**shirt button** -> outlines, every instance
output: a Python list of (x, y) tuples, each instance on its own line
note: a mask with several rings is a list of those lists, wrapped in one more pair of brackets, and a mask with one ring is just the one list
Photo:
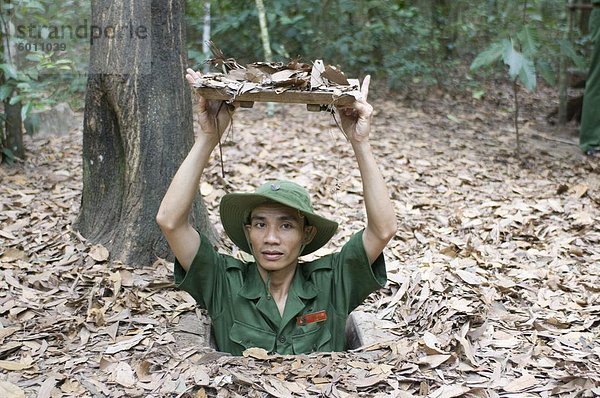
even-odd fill
[(280, 336), (279, 338), (279, 342), (281, 343), (285, 343), (286, 341), (286, 340), (285, 336)]

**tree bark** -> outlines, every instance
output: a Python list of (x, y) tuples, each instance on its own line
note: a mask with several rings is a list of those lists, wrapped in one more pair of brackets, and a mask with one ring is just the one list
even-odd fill
[[(559, 74), (558, 78), (559, 94), (558, 121), (558, 125), (565, 125), (567, 122), (568, 92), (568, 75), (567, 64), (568, 66), (567, 56), (561, 52), (559, 59)], [(563, 39), (571, 43), (571, 34), (573, 27), (573, 12), (571, 8), (567, 8), (567, 30), (564, 34)], [(574, 1), (569, 0), (567, 5), (572, 5)]]
[[(4, 112), (4, 126), (0, 126), (0, 156), (0, 161), (3, 160), (2, 150), (6, 148), (11, 151), (12, 156), (21, 159), (25, 159), (25, 149), (23, 141), (23, 135), (21, 111), (22, 105), (20, 101), (14, 104), (10, 104), (11, 96), (16, 93), (13, 88), (13, 93), (6, 98), (3, 102)], [(13, 54), (8, 34), (8, 26), (3, 14), (5, 11), (0, 3), (0, 52), (2, 55), (2, 62), (8, 65), (13, 65), (12, 53)], [(8, 79), (4, 76), (4, 72), (0, 70), (0, 86), (4, 85)]]
[[(137, 266), (151, 265), (158, 257), (167, 257), (170, 251), (155, 221), (155, 217), (161, 200), (175, 172), (193, 144), (193, 130), (190, 92), (183, 76), (186, 65), (184, 0), (154, 0), (150, 1), (128, 0), (117, 2), (110, 0), (97, 0), (92, 2), (92, 26), (100, 27), (103, 37), (97, 37), (92, 43), (90, 55), (90, 70), (86, 93), (83, 138), (83, 188), (80, 214), (76, 226), (84, 236), (93, 242), (105, 245), (111, 254), (111, 259)], [(207, 213), (199, 194), (192, 210), (192, 223), (214, 242), (214, 232), (208, 220)], [(122, 27), (121, 35), (105, 34), (110, 27)], [(97, 31), (90, 33), (92, 40), (99, 35)]]
[(264, 4), (262, 0), (255, 0), (258, 13), (260, 30), (261, 40), (263, 46), (263, 50), (265, 55), (265, 59), (268, 63), (272, 61), (272, 55), (270, 42), (266, 18), (266, 12)]
[(25, 157), (25, 150), (23, 140), (23, 134), (21, 112), (22, 106), (21, 101), (11, 105), (9, 96), (4, 102), (5, 124), (6, 140), (5, 144), (7, 149), (9, 149), (14, 157), (23, 160)]
[[(211, 56), (210, 48), (208, 43), (211, 39), (211, 4), (210, 0), (205, 0), (204, 5), (203, 33), (203, 40), (202, 47), (205, 60), (208, 60)], [(207, 63), (205, 63), (203, 70), (205, 74), (210, 72), (210, 65)]]

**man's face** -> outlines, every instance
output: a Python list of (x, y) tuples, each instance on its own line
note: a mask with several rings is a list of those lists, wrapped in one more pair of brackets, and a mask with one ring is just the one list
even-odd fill
[(316, 231), (314, 227), (305, 225), (304, 216), (296, 210), (280, 204), (265, 204), (257, 207), (251, 212), (250, 224), (245, 227), (256, 262), (264, 269), (268, 271), (294, 270), (302, 247), (311, 241)]

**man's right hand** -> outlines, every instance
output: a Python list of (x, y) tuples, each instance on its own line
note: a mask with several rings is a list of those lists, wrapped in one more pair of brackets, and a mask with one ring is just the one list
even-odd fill
[[(209, 100), (199, 95), (199, 106), (198, 111), (199, 121), (203, 134), (210, 135), (214, 135), (214, 144), (218, 143), (219, 139), (225, 131), (231, 122), (233, 113), (235, 110), (235, 105), (231, 105), (219, 100)], [(188, 68), (186, 71), (186, 80), (192, 85), (201, 77), (201, 73)]]

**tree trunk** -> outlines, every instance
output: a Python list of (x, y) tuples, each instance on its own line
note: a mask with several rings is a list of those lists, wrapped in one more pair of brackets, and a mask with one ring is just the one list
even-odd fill
[[(186, 66), (184, 0), (121, 1), (97, 0), (92, 2), (92, 26), (100, 27), (101, 33), (91, 31), (90, 71), (86, 93), (83, 138), (83, 188), (80, 213), (77, 225), (83, 236), (94, 242), (105, 245), (111, 254), (111, 259), (138, 266), (153, 264), (157, 256), (166, 257), (170, 252), (155, 221), (160, 202), (174, 174), (194, 142), (190, 92), (183, 76)], [(214, 232), (208, 220), (207, 213), (198, 194), (191, 216), (196, 228), (214, 241)], [(106, 29), (112, 27), (123, 27), (123, 31), (114, 35)]]
[[(567, 56), (561, 51), (559, 59), (559, 74), (558, 78), (559, 94), (558, 121), (558, 125), (565, 125), (567, 122), (568, 92), (568, 63)], [(567, 29), (562, 38), (570, 43), (571, 41), (571, 34), (573, 27), (573, 10), (570, 8), (567, 9)], [(568, 4), (571, 5), (574, 1), (569, 0)]]
[(261, 40), (266, 61), (271, 63), (272, 59), (272, 55), (270, 42), (266, 18), (266, 12), (264, 4), (262, 0), (255, 0), (259, 19), (259, 21)]
[(10, 105), (10, 95), (4, 102), (5, 124), (6, 140), (5, 144), (7, 149), (9, 149), (14, 157), (21, 159), (25, 159), (25, 150), (23, 140), (23, 136), (21, 112), (22, 106), (21, 102)]
[[(25, 159), (25, 150), (23, 140), (23, 135), (21, 111), (22, 105), (20, 101), (14, 104), (10, 105), (11, 96), (15, 94), (14, 88), (12, 94), (7, 97), (3, 102), (4, 112), (4, 125), (0, 127), (0, 152), (5, 148), (11, 151), (13, 157), (21, 159)], [(4, 15), (0, 15), (0, 52), (2, 56), (1, 62), (8, 65), (13, 65), (12, 50), (9, 40), (7, 20), (4, 17)], [(8, 78), (4, 76), (4, 72), (0, 70), (0, 87), (7, 82)], [(4, 5), (0, 4), (0, 13), (6, 12), (3, 8)], [(3, 159), (2, 153), (0, 153), (0, 161)]]
[[(209, 43), (211, 40), (211, 4), (210, 0), (205, 0), (204, 5), (203, 33), (203, 41), (202, 45), (204, 57), (205, 61), (212, 57), (211, 56), (210, 48)], [(210, 72), (210, 63), (205, 63), (203, 70), (205, 74)]]

